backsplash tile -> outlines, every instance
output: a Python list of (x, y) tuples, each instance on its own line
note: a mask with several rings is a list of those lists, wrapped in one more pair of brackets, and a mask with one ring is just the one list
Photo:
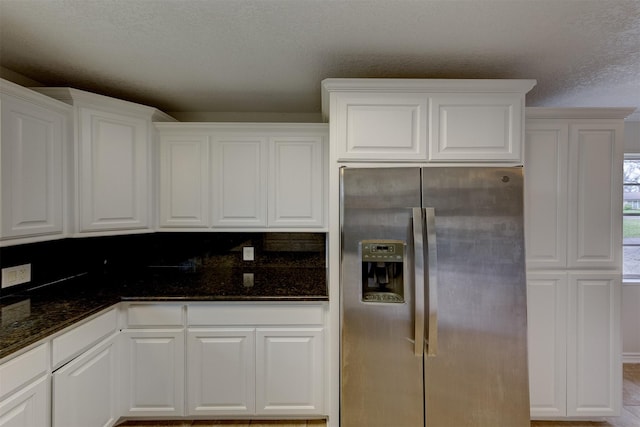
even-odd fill
[[(21, 293), (28, 289), (86, 273), (94, 274), (139, 272), (150, 268), (154, 270), (168, 269), (174, 272), (192, 272), (201, 269), (227, 267), (326, 267), (326, 233), (206, 233), (176, 232), (66, 239), (0, 248), (0, 264), (1, 268), (27, 263), (32, 263), (32, 282), (0, 290), (0, 298)], [(242, 250), (243, 246), (252, 246), (255, 250), (255, 261), (242, 261)]]

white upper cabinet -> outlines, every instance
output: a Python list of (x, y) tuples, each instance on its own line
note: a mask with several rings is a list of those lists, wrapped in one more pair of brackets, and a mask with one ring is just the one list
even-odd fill
[(326, 174), (328, 130), (326, 124), (192, 123), (156, 123), (160, 141), (160, 214), (159, 229), (182, 229), (207, 230), (211, 229), (240, 230), (288, 229), (298, 231), (303, 229), (316, 230), (326, 227), (327, 173)]
[(533, 120), (527, 122), (525, 146), (525, 178), (524, 182), (525, 210), (526, 248), (527, 268), (565, 268), (567, 264), (568, 189), (568, 123), (560, 121), (551, 121), (541, 122)]
[(499, 162), (522, 163), (524, 104), (525, 95), (535, 84), (534, 80), (364, 79), (327, 79), (322, 82), (322, 108), (325, 119), (330, 123), (333, 158), (339, 161), (370, 161), (467, 162)]
[(214, 204), (213, 209), (213, 226), (218, 227), (265, 227), (267, 223), (267, 174), (268, 150), (266, 137), (245, 135), (231, 135), (227, 136), (213, 136), (212, 153), (212, 192)]
[(569, 130), (570, 139), (569, 144), (570, 157), (569, 174), (569, 185), (572, 190), (569, 196), (569, 215), (571, 219), (568, 230), (569, 235), (568, 260), (569, 268), (620, 268), (622, 252), (622, 198), (623, 136), (623, 124), (620, 120), (615, 123), (603, 121), (586, 123), (571, 123)]
[(429, 160), (453, 162), (462, 161), (493, 161), (522, 162), (522, 146), (524, 93), (491, 95), (486, 93), (475, 93), (473, 94), (438, 94), (430, 97), (430, 115)]
[(339, 160), (425, 160), (427, 156), (427, 121), (428, 97), (423, 94), (372, 92), (374, 93), (346, 93), (333, 93), (333, 100), (336, 112), (331, 117), (330, 121), (334, 127), (337, 144), (336, 149)]
[(324, 137), (320, 135), (308, 136), (282, 136), (270, 138), (268, 205), (268, 227), (322, 227), (324, 223), (324, 208), (326, 204), (325, 171), (326, 166)]
[(182, 136), (176, 135), (161, 135), (160, 140), (160, 174), (159, 197), (160, 213), (159, 224), (160, 228), (185, 227), (209, 227), (211, 222), (209, 216), (209, 138), (205, 135)]
[(150, 147), (147, 123), (145, 119), (80, 106), (79, 111), (79, 137), (78, 144), (79, 166), (78, 170), (79, 210), (79, 232), (103, 230), (148, 228), (149, 216), (150, 179), (149, 174), (150, 159), (149, 152)]
[(152, 143), (154, 132), (151, 122), (173, 120), (156, 109), (70, 88), (35, 88), (40, 92), (68, 103), (74, 106), (76, 159), (75, 170), (76, 186), (75, 190), (77, 217), (76, 232), (81, 233), (99, 233), (114, 234), (118, 232), (150, 229), (153, 223)]
[(1, 200), (2, 200), (0, 236), (4, 244), (25, 243), (27, 238), (34, 240), (63, 236), (65, 232), (65, 216), (69, 214), (66, 204), (65, 180), (67, 175), (65, 170), (70, 136), (68, 130), (72, 109), (67, 105), (22, 87), (0, 79), (1, 111)]
[(549, 109), (533, 108), (528, 110), (526, 137), (525, 182), (525, 220), (527, 269), (564, 269), (569, 268), (592, 269), (621, 269), (621, 259), (623, 125), (624, 109)]

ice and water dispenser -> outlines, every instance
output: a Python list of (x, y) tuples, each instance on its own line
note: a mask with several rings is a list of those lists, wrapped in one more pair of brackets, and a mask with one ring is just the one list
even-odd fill
[(400, 240), (364, 240), (360, 242), (362, 271), (362, 302), (401, 303), (405, 301), (403, 272), (405, 259), (404, 255), (405, 249), (405, 242)]

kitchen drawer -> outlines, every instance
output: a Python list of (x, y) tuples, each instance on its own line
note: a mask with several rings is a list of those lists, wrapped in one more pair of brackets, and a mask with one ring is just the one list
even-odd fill
[(323, 306), (319, 304), (314, 305), (285, 303), (279, 304), (238, 304), (222, 303), (220, 304), (197, 304), (189, 305), (187, 309), (187, 322), (189, 326), (228, 325), (323, 325)]
[(33, 349), (0, 365), (0, 398), (12, 393), (35, 378), (48, 372), (48, 344), (44, 343)]
[(183, 308), (183, 304), (162, 304), (164, 303), (137, 304), (133, 303), (126, 306), (126, 323), (128, 328), (165, 327), (182, 327), (184, 323)]
[(115, 306), (102, 314), (76, 327), (60, 336), (53, 339), (52, 344), (52, 361), (53, 369), (57, 368), (65, 362), (71, 359), (79, 354), (83, 351), (117, 330), (117, 309)]

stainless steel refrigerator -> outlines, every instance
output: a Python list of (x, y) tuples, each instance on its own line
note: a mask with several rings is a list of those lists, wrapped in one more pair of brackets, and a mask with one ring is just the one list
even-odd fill
[(523, 219), (523, 169), (515, 167), (431, 167), (427, 168), (342, 168), (341, 173), (341, 427), (463, 427), (467, 426), (500, 427), (529, 426), (529, 409)]

